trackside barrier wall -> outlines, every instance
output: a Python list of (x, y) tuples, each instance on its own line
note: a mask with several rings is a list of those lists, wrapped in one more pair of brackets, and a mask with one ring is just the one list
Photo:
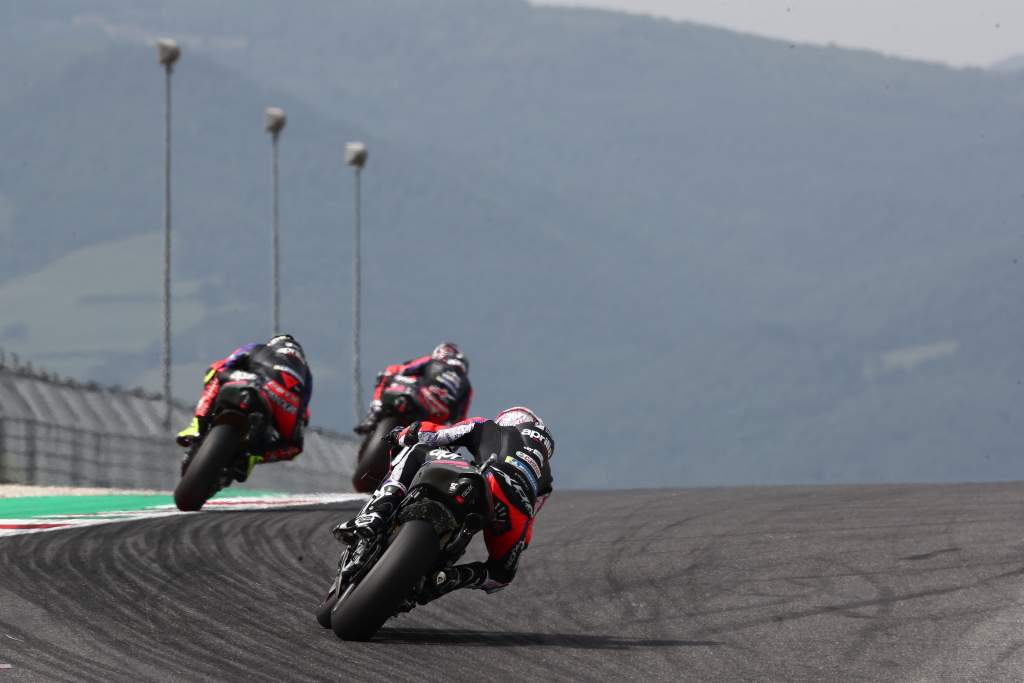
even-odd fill
[[(171, 490), (178, 480), (183, 452), (162, 425), (163, 403), (158, 395), (74, 382), (33, 370), (31, 366), (13, 367), (0, 354), (0, 482), (39, 485), (85, 486)], [(249, 481), (233, 490), (255, 489), (294, 492), (349, 491), (357, 449), (354, 439), (318, 429), (306, 431), (304, 453), (292, 461), (258, 466)], [(175, 404), (171, 425), (179, 429), (191, 418), (191, 406)]]

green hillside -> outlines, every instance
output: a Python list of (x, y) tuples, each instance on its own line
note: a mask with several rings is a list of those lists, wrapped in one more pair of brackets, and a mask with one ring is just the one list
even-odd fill
[[(297, 7), (267, 0), (68, 1), (26, 4), (1, 29), (0, 58), (19, 67), (16, 82), (1, 98), (3, 162), (0, 166), (0, 344), (79, 376), (154, 386), (159, 322), (138, 292), (157, 293), (159, 260), (140, 246), (131, 277), (103, 279), (101, 307), (76, 307), (74, 297), (59, 294), (68, 282), (93, 280), (82, 258), (107, 259), (160, 227), (162, 80), (149, 39), (163, 34), (180, 37), (186, 52), (175, 75), (176, 279), (180, 286), (174, 357), (190, 370), (269, 329), (269, 141), (259, 126), (263, 106), (284, 106), (290, 117), (282, 142), (285, 324), (309, 345), (317, 378), (316, 421), (338, 429), (349, 426), (350, 175), (341, 162), (344, 141), (363, 138), (372, 150), (365, 178), (365, 382), (385, 363), (421, 352), (444, 337), (460, 341), (470, 352), (480, 414), (525, 401), (547, 415), (559, 441), (558, 480), (588, 486), (1020, 478), (1023, 317), (1018, 312), (1024, 278), (1019, 149), (1024, 138), (1024, 79), (1020, 75), (949, 69), (846, 50), (797, 46), (697, 26), (596, 11), (537, 8), (512, 0), (313, 2)], [(123, 333), (102, 355), (48, 321), (51, 311), (70, 310)], [(60, 48), (42, 52), (24, 37), (38, 34)], [(193, 384), (175, 386), (188, 399)]]

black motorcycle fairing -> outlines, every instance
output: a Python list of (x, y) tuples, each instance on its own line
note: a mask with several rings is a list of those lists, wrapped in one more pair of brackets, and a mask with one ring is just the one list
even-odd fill
[(446, 451), (432, 451), (429, 457), (417, 472), (409, 488), (410, 494), (419, 489), (424, 489), (424, 495), (428, 495), (449, 507), (460, 520), (465, 513), (471, 510), (479, 503), (485, 506), (483, 510), (490, 509), (489, 489), (482, 473), (472, 463)]
[(421, 418), (426, 414), (417, 397), (420, 379), (398, 375), (391, 378), (381, 394), (381, 409), (383, 414), (401, 416), (411, 422)]
[(490, 490), (482, 470), (470, 462), (448, 451), (431, 451), (431, 459), (426, 460), (413, 479), (408, 493), (400, 505), (396, 515), (399, 523), (413, 519), (428, 521), (432, 524), (442, 543), (442, 555), (452, 562), (460, 556), (471, 539), (491, 518), (492, 503)]

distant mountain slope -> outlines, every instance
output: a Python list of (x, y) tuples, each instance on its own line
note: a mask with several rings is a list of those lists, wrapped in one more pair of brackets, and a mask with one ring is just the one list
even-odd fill
[(1024, 55), (1017, 55), (1000, 61), (992, 65), (990, 68), (996, 71), (1007, 72), (1017, 72), (1024, 71)]
[[(181, 281), (201, 282), (202, 322), (176, 328), (177, 359), (194, 365), (268, 329), (268, 139), (258, 126), (263, 106), (277, 103), (290, 111), (282, 146), (286, 324), (310, 344), (318, 378), (315, 413), (324, 425), (349, 424), (350, 176), (340, 160), (344, 140), (363, 138), (372, 146), (366, 189), (366, 379), (381, 365), (452, 337), (471, 351), (480, 413), (511, 403), (532, 402), (548, 415), (560, 444), (560, 482), (592, 486), (666, 484), (1019, 478), (1020, 410), (1024, 319), (1017, 312), (1024, 279), (1019, 150), (1024, 84), (1014, 77), (977, 70), (955, 70), (837, 49), (799, 47), (686, 24), (593, 11), (535, 8), (513, 0), (321, 2), (297, 8), (266, 0), (135, 2), (69, 0), (34, 4), (1, 29), (8, 35), (45, 33), (64, 49), (39, 53), (25, 40), (0, 43), (0, 57), (21, 67), (20, 86), (0, 98), (0, 113), (16, 125), (0, 131), (0, 281), (37, 270), (77, 248), (152, 232), (160, 223), (161, 79), (148, 39), (176, 34), (187, 49), (175, 77), (177, 266)], [(147, 376), (158, 359), (150, 337), (140, 337), (137, 350), (81, 365), (81, 372), (120, 382)], [(0, 328), (23, 334), (33, 315), (6, 312)]]

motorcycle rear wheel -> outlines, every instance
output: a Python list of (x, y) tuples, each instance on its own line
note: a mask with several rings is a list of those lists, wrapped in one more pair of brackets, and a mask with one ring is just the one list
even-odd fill
[(174, 494), (175, 503), (180, 511), (198, 511), (215, 492), (216, 483), (221, 470), (231, 462), (238, 454), (241, 442), (241, 436), (237, 428), (229, 424), (218, 424), (213, 427), (206, 436), (175, 489)]
[(409, 595), (418, 581), (432, 569), (440, 552), (440, 543), (431, 523), (420, 520), (411, 520), (404, 523), (391, 544), (363, 580), (350, 590), (346, 591), (336, 603), (331, 612), (331, 627), (338, 637), (345, 640), (366, 640), (373, 636)]

